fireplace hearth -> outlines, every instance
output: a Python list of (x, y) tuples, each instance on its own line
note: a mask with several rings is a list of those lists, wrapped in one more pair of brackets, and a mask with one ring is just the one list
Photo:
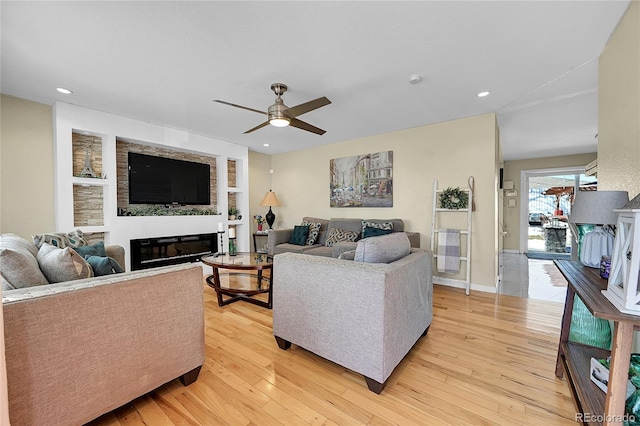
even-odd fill
[(137, 270), (169, 265), (198, 261), (203, 256), (217, 252), (217, 233), (210, 234), (202, 234), (139, 239), (130, 240), (131, 266), (131, 270)]

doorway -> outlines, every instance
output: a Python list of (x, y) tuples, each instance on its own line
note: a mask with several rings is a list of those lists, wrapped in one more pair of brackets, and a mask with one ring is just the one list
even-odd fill
[(581, 186), (597, 186), (596, 178), (592, 176), (586, 176), (584, 167), (549, 169), (541, 170), (523, 170), (521, 174), (521, 207), (520, 252), (527, 254), (528, 258), (546, 259), (569, 258), (571, 254), (571, 231), (568, 225), (567, 220), (570, 213), (574, 192)]

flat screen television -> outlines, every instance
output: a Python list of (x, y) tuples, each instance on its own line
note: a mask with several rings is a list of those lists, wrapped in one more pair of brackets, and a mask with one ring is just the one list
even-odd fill
[(129, 204), (170, 204), (193, 205), (210, 205), (210, 165), (202, 163), (172, 159), (129, 152), (128, 156), (129, 176)]

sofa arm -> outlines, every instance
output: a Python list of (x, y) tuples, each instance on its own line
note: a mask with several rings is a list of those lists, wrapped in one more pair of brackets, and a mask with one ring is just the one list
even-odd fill
[(420, 233), (416, 232), (405, 232), (410, 242), (410, 246), (413, 248), (420, 248)]
[(337, 258), (343, 253), (347, 251), (355, 250), (357, 246), (357, 242), (350, 242), (342, 241), (344, 242), (339, 242), (334, 244), (333, 247), (332, 256), (333, 258)]
[(293, 232), (293, 229), (275, 230), (272, 229), (268, 230), (267, 251), (269, 255), (273, 256), (275, 252), (275, 248), (278, 244), (287, 243), (289, 240)]
[(106, 246), (105, 249), (106, 255), (116, 260), (120, 266), (124, 269), (126, 268), (125, 255), (125, 251), (123, 247), (118, 245), (114, 245), (110, 246)]

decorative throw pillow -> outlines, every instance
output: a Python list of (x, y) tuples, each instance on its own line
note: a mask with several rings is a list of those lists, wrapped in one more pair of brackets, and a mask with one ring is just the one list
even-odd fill
[(308, 226), (309, 231), (308, 234), (305, 245), (313, 245), (317, 241), (319, 234), (320, 229), (322, 224), (318, 222), (318, 223), (313, 222), (303, 221), (301, 226)]
[(34, 235), (32, 238), (37, 248), (41, 247), (43, 243), (48, 243), (58, 248), (71, 247), (79, 247), (88, 245), (87, 241), (84, 238), (83, 232), (78, 229), (67, 234), (61, 233), (49, 233)]
[[(394, 227), (393, 226), (393, 222), (376, 222), (364, 220), (362, 222), (362, 231), (363, 235), (364, 235), (365, 229), (367, 227), (393, 231)], [(364, 236), (362, 237), (365, 238)]]
[(358, 233), (356, 232), (344, 230), (336, 228), (330, 228), (328, 232), (326, 241), (324, 246), (331, 247), (336, 243), (343, 241), (355, 242), (358, 238)]
[(358, 242), (355, 253), (354, 261), (373, 263), (390, 263), (395, 261), (410, 254), (411, 250), (410, 242), (405, 232), (396, 232), (396, 233), (363, 239)]
[(121, 266), (116, 260), (112, 258), (107, 256), (88, 255), (84, 257), (91, 267), (95, 276), (100, 276), (112, 274), (121, 273), (125, 271)]
[(291, 244), (303, 246), (306, 243), (309, 231), (309, 226), (305, 226), (299, 225), (301, 226), (294, 226), (294, 230), (289, 240), (290, 245)]
[(103, 241), (90, 245), (79, 247), (74, 247), (73, 249), (84, 258), (86, 259), (87, 256), (98, 256), (103, 257), (107, 255), (105, 250), (104, 243)]
[(32, 286), (49, 284), (48, 280), (42, 272), (39, 266), (36, 258), (37, 254), (37, 250), (31, 242), (14, 234), (2, 234), (0, 237), (0, 267), (3, 279), (7, 282), (10, 287), (15, 288), (31, 287)]
[(363, 237), (362, 235), (363, 240), (365, 238), (377, 236), (393, 233), (393, 230), (388, 229), (384, 229), (368, 226), (366, 226), (363, 231)]
[(68, 247), (61, 249), (47, 243), (43, 243), (37, 255), (37, 260), (40, 268), (50, 283), (62, 282), (92, 277), (93, 272), (90, 265), (77, 253), (72, 249)]

